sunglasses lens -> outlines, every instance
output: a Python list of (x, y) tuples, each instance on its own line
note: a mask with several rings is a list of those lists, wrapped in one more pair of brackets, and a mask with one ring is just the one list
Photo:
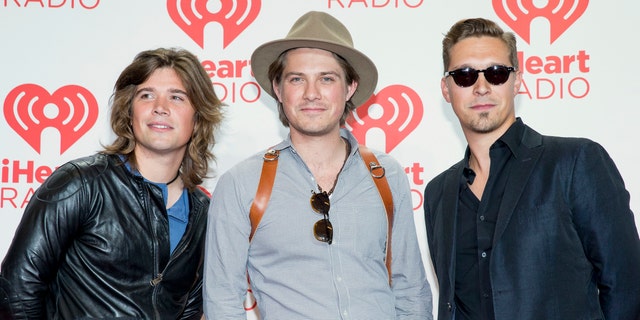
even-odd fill
[(508, 80), (510, 74), (510, 70), (506, 67), (502, 66), (492, 66), (484, 71), (484, 75), (486, 79), (490, 84), (495, 85), (500, 85), (504, 83)]
[(313, 209), (316, 212), (324, 215), (323, 219), (316, 222), (313, 229), (314, 235), (317, 240), (323, 242), (330, 244), (332, 243), (333, 233), (333, 228), (331, 223), (328, 218), (329, 208), (330, 210), (330, 204), (329, 195), (325, 192), (318, 193), (313, 193), (310, 199), (310, 202)]
[(330, 203), (328, 194), (325, 192), (322, 192), (318, 193), (313, 193), (313, 194), (310, 199), (310, 202), (313, 209), (315, 211), (322, 214), (327, 214), (329, 211), (330, 207)]
[(515, 70), (513, 68), (499, 65), (495, 65), (483, 70), (476, 70), (472, 68), (465, 68), (456, 70), (449, 72), (456, 84), (461, 87), (469, 87), (475, 84), (478, 78), (478, 74), (482, 72), (487, 82), (493, 85), (500, 85), (505, 83), (509, 79), (510, 73)]
[(329, 244), (331, 244), (333, 236), (333, 230), (331, 222), (327, 219), (326, 218), (318, 221), (314, 224), (314, 235), (317, 240), (322, 242), (326, 242)]
[(468, 87), (474, 84), (478, 77), (478, 71), (474, 69), (468, 68), (457, 70), (456, 69), (455, 73), (451, 74), (455, 83), (461, 87)]

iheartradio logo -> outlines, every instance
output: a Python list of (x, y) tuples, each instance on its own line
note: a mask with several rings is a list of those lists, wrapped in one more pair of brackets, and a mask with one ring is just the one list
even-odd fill
[(60, 154), (62, 154), (92, 128), (98, 118), (98, 105), (94, 96), (85, 88), (75, 85), (68, 85), (60, 88), (51, 95), (47, 90), (36, 84), (23, 84), (13, 89), (7, 96), (4, 102), (3, 112), (6, 120), (10, 127), (28, 143), (37, 153), (41, 154), (41, 141), (43, 131), (47, 128), (56, 128), (60, 135)]
[(225, 48), (239, 36), (255, 19), (260, 11), (261, 5), (261, 0), (223, 0), (219, 1), (197, 0), (167, 0), (167, 10), (172, 20), (193, 40), (202, 48), (204, 48), (204, 31), (207, 24), (211, 22), (217, 22), (222, 26), (223, 32), (223, 48)]
[(497, 15), (501, 19), (516, 33), (527, 43), (530, 44), (530, 36), (531, 22), (537, 18), (544, 18), (548, 20), (550, 27), (550, 45), (556, 40), (586, 11), (589, 0), (548, 0), (545, 6), (541, 7), (535, 5), (533, 0), (519, 0), (515, 1), (509, 0), (492, 0), (493, 7)]
[(418, 125), (421, 122), (424, 110), (422, 101), (417, 93), (410, 88), (402, 85), (391, 85), (381, 90), (376, 94), (372, 95), (365, 103), (352, 112), (352, 116), (347, 119), (345, 127), (348, 128), (360, 143), (366, 144), (366, 136), (368, 131), (373, 128), (379, 128), (385, 133), (385, 152), (388, 153), (392, 150), (412, 132)]

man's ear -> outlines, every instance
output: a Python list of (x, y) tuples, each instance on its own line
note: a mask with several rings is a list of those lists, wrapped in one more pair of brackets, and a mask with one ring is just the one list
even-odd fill
[(271, 85), (272, 85), (272, 89), (276, 98), (278, 102), (282, 103), (280, 88), (278, 84), (279, 83), (276, 83), (275, 79), (273, 79)]
[(358, 83), (357, 81), (353, 81), (350, 85), (347, 86), (347, 92), (346, 101), (348, 101), (350, 100), (357, 89), (358, 85)]
[(441, 91), (442, 95), (447, 102), (447, 103), (451, 103), (449, 88), (446, 79), (446, 77), (442, 77), (441, 82)]
[(522, 79), (523, 73), (521, 70), (517, 70), (516, 73), (516, 78), (514, 82), (514, 90), (513, 95), (516, 96), (517, 96), (520, 90), (520, 88), (522, 84)]

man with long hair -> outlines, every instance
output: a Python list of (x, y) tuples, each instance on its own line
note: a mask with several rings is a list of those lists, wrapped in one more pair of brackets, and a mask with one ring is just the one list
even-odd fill
[(111, 125), (117, 139), (100, 153), (67, 162), (53, 173), (34, 194), (25, 210), (1, 269), (1, 286), (6, 295), (0, 315), (10, 318), (83, 319), (95, 318), (142, 319), (200, 319), (202, 312), (202, 276), (205, 230), (209, 197), (198, 185), (208, 176), (209, 164), (213, 159), (214, 131), (222, 119), (221, 102), (214, 92), (208, 75), (196, 57), (186, 50), (160, 48), (139, 53), (120, 75), (116, 82), (112, 98)]

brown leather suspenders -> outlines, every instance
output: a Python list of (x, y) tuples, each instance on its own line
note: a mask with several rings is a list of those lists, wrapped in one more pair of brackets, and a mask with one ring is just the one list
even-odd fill
[(389, 282), (390, 286), (392, 281), (391, 266), (391, 259), (392, 261), (391, 249), (393, 218), (394, 211), (392, 194), (385, 175), (385, 169), (378, 161), (374, 154), (364, 145), (359, 145), (360, 154), (363, 160), (369, 169), (371, 175), (376, 185), (385, 206), (388, 223), (388, 227), (386, 247), (386, 257), (385, 262), (388, 272)]
[(257, 191), (253, 202), (250, 209), (251, 232), (248, 240), (251, 241), (254, 234), (267, 206), (271, 193), (275, 177), (279, 155), (279, 150), (269, 149), (263, 157), (264, 161)]
[[(384, 167), (380, 165), (374, 154), (365, 145), (359, 145), (359, 150), (362, 158), (365, 164), (368, 168), (379, 192), (384, 204), (387, 216), (388, 224), (388, 229), (386, 247), (386, 256), (385, 263), (387, 268), (390, 285), (392, 277), (391, 270), (391, 247), (393, 219), (393, 199), (389, 185), (385, 176), (385, 171)], [(251, 241), (269, 201), (275, 177), (279, 154), (279, 151), (271, 149), (265, 153), (261, 176), (254, 200), (250, 209), (251, 231), (248, 241)]]

